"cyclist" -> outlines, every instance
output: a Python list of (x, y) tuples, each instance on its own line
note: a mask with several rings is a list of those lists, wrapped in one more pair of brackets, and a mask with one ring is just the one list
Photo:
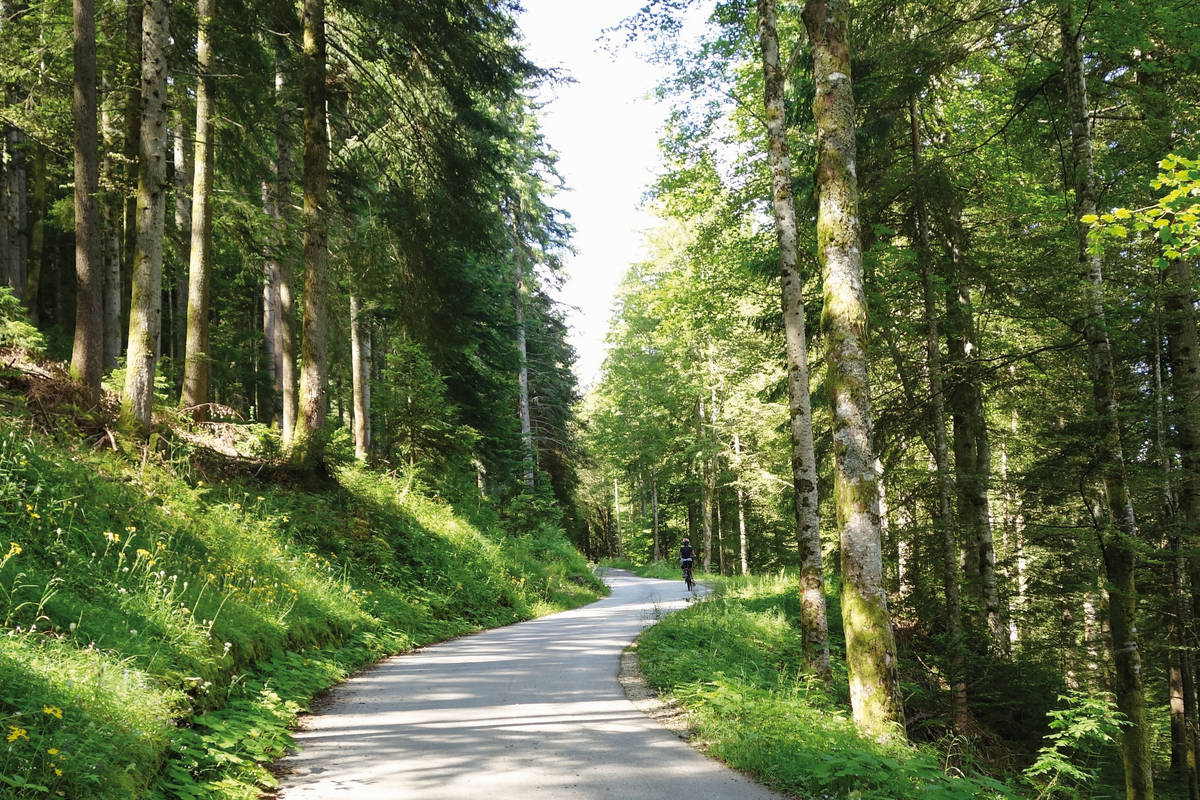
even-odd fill
[(683, 571), (683, 576), (689, 590), (693, 588), (694, 583), (693, 578), (693, 568), (695, 557), (695, 552), (691, 545), (689, 538), (683, 538), (680, 548), (680, 565)]

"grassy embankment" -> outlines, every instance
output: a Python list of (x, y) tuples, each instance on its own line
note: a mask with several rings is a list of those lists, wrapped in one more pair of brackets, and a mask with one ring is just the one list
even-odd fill
[[(710, 753), (774, 788), (806, 798), (844, 798), (856, 800), (984, 800), (988, 798), (1079, 798), (1109, 795), (1095, 785), (1101, 763), (1112, 758), (1116, 724), (1111, 698), (1076, 694), (1050, 716), (1050, 734), (1023, 776), (1009, 774), (1007, 784), (982, 776), (964, 777), (947, 753), (928, 745), (914, 746), (903, 742), (881, 743), (859, 737), (850, 718), (843, 655), (835, 648), (832, 656), (835, 675), (832, 691), (805, 674), (800, 646), (798, 584), (792, 576), (716, 579), (715, 595), (663, 620), (645, 632), (638, 645), (639, 663), (649, 683), (687, 708), (694, 739)], [(668, 569), (634, 568), (651, 577), (676, 577), (673, 564)], [(836, 629), (839, 619), (834, 605), (829, 616)], [(833, 630), (832, 642), (841, 642), (840, 631)]]
[(603, 591), (583, 560), (558, 531), (544, 528), (520, 535), (505, 534), (494, 512), (475, 509), (471, 520), (396, 479), (351, 466), (338, 467), (325, 487), (308, 489), (228, 474), (218, 460), (198, 471), (195, 450), (175, 440), (172, 457), (131, 458), (85, 442), (73, 428), (53, 437), (34, 432), (18, 396), (0, 397), (0, 733), (0, 798), (114, 799), (203, 797), (252, 798), (272, 780), (264, 765), (289, 745), (288, 727), (314, 694), (385, 654), (587, 602)]

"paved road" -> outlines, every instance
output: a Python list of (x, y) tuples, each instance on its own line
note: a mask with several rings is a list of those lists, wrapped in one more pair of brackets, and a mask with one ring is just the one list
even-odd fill
[(311, 718), (296, 739), (302, 751), (285, 759), (282, 797), (288, 800), (478, 800), (663, 800), (772, 800), (780, 797), (702, 755), (635, 708), (625, 697), (617, 679), (620, 652), (663, 613), (686, 605), (682, 581), (646, 580), (617, 570), (607, 576), (613, 594), (589, 606), (440, 644), (386, 661), (338, 688), (322, 713)]

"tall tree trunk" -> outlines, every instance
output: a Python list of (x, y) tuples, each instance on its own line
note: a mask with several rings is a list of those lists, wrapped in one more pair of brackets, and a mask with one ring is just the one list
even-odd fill
[(275, 42), (275, 101), (278, 114), (275, 136), (276, 146), (275, 178), (277, 215), (273, 231), (273, 243), (278, 270), (279, 320), (279, 356), (281, 437), (285, 447), (290, 445), (298, 411), (298, 396), (296, 358), (297, 341), (294, 302), (294, 262), (291, 249), (287, 244), (291, 218), (292, 144), (292, 126), (287, 78), (287, 39), (280, 35)]
[(950, 252), (949, 273), (946, 277), (946, 335), (949, 358), (947, 399), (952, 412), (959, 525), (964, 533), (964, 569), (968, 587), (982, 613), (992, 650), (997, 653), (1007, 653), (1007, 643), (999, 597), (989, 497), (991, 468), (990, 447), (980, 384), (980, 348), (976, 340), (973, 312), (964, 262), (965, 236), (961, 222), (961, 208), (950, 209), (947, 222)]
[[(701, 504), (700, 521), (703, 543), (702, 560), (703, 570), (709, 573), (711, 567), (712, 525), (713, 477), (710, 473), (710, 460), (703, 457), (697, 467), (701, 481)], [(698, 416), (697, 421), (698, 435), (702, 440), (706, 423), (705, 407), (703, 398), (698, 398), (697, 403)]]
[(832, 434), (835, 459), (835, 499), (841, 540), (842, 610), (851, 701), (855, 725), (867, 735), (877, 737), (904, 737), (904, 710), (899, 687), (895, 644), (883, 582), (877, 481), (872, 441), (868, 370), (867, 309), (863, 286), (855, 143), (855, 112), (851, 78), (849, 0), (806, 0), (803, 17), (813, 51), (815, 91), (813, 105), (818, 147), (815, 183), (818, 196), (817, 244), (823, 279), (822, 328), (827, 341), (828, 386), (832, 417)]
[[(3, 205), (3, 222), (7, 228), (7, 251), (0, 251), (7, 262), (4, 266), (9, 285), (18, 299), (25, 301), (27, 277), (28, 235), (28, 178), (27, 137), (20, 127), (10, 125), (5, 128), (6, 165), (4, 171), (5, 188), (3, 194), (6, 201)], [(10, 105), (18, 105), (27, 93), (18, 83), (11, 83), (4, 88), (5, 98)], [(10, 17), (25, 16), (26, 7), (24, 2), (9, 3), (7, 10)], [(92, 107), (95, 108), (95, 68), (93, 55), (92, 80)], [(28, 21), (22, 19), (15, 24), (28, 25)]]
[[(281, 390), (281, 359), (280, 347), (282, 343), (279, 319), (279, 266), (276, 257), (276, 247), (269, 237), (264, 249), (264, 274), (262, 288), (263, 314), (262, 318), (264, 370), (271, 375), (272, 385), (268, 407), (263, 408), (264, 416), (268, 421), (277, 420), (278, 396)], [(273, 230), (278, 226), (277, 189), (274, 180), (265, 179), (260, 182), (264, 215)]]
[(616, 545), (616, 554), (618, 558), (623, 557), (623, 545), (620, 524), (620, 500), (618, 479), (614, 476), (613, 483), (613, 502), (614, 512), (613, 516)]
[[(1087, 225), (1077, 221), (1077, 264), (1083, 278), (1082, 297), (1097, 430), (1094, 462), (1102, 481), (1105, 497), (1098, 523), (1109, 593), (1108, 614), (1115, 665), (1115, 692), (1118, 706), (1130, 724), (1121, 733), (1127, 800), (1152, 800), (1154, 791), (1140, 657), (1136, 629), (1135, 545), (1137, 529), (1126, 477), (1117, 406), (1113, 357), (1104, 317), (1104, 286), (1100, 257), (1087, 252)], [(1063, 72), (1066, 82), (1074, 166), (1075, 220), (1096, 212), (1096, 193), (1091, 151), (1092, 143), (1079, 27), (1071, 0), (1062, 4), (1061, 24)]]
[(1156, 417), (1156, 450), (1162, 473), (1163, 513), (1165, 535), (1164, 556), (1168, 561), (1170, 602), (1166, 623), (1168, 695), (1171, 741), (1171, 767), (1181, 781), (1188, 784), (1188, 800), (1200, 800), (1200, 776), (1197, 772), (1197, 757), (1194, 725), (1195, 700), (1191, 649), (1187, 640), (1187, 633), (1191, 627), (1191, 606), (1184, 577), (1181, 526), (1181, 513), (1174, 488), (1173, 467), (1167, 443), (1160, 325), (1156, 319), (1152, 359), (1154, 366), (1154, 393)]
[(177, 123), (174, 133), (174, 181), (175, 212), (174, 219), (178, 250), (176, 261), (180, 267), (176, 277), (171, 306), (183, 322), (172, 326), (171, 354), (173, 358), (181, 361), (185, 358), (187, 333), (186, 314), (188, 303), (192, 246), (192, 230), (196, 138), (194, 128), (195, 116), (188, 113), (186, 91), (177, 93), (182, 105), (177, 111)]
[(799, 553), (801, 586), (801, 624), (808, 669), (827, 681), (831, 678), (829, 655), (827, 611), (824, 592), (815, 457), (814, 453), (802, 278), (797, 267), (797, 228), (784, 102), (784, 76), (781, 66), (776, 19), (775, 0), (758, 0), (758, 29), (764, 72), (764, 98), (773, 194), (773, 210), (780, 253), (781, 299), (785, 332), (788, 380), (792, 475), (794, 494), (795, 533)]
[(302, 352), (298, 412), (291, 444), (294, 458), (298, 463), (312, 465), (322, 460), (328, 407), (327, 312), (328, 293), (327, 174), (329, 144), (326, 111), (326, 49), (324, 0), (303, 0), (302, 94), (303, 98), (304, 161), (303, 231), (304, 251), (304, 306)]
[(357, 459), (364, 460), (368, 457), (370, 445), (370, 335), (369, 331), (364, 332), (358, 297), (352, 292), (350, 298), (350, 316), (353, 407), (355, 454)]
[(33, 172), (29, 214), (30, 240), (25, 292), (26, 304), (29, 310), (30, 320), (35, 326), (41, 322), (40, 305), (40, 290), (41, 271), (45, 249), (46, 188), (47, 180), (46, 148), (40, 144), (35, 144), (33, 151)]
[(100, 258), (100, 231), (97, 198), (99, 185), (95, 13), (93, 0), (74, 0), (73, 12), (74, 42), (74, 168), (75, 258), (77, 285), (76, 319), (71, 368), (83, 384), (86, 403), (95, 404), (100, 399), (103, 364), (103, 325), (102, 306), (103, 276)]
[(525, 308), (527, 301), (527, 289), (524, 275), (522, 251), (523, 244), (519, 236), (514, 221), (514, 251), (516, 255), (515, 278), (515, 307), (517, 342), (517, 352), (519, 361), (518, 378), (518, 397), (523, 460), (523, 478), (526, 487), (533, 488), (535, 475), (534, 466), (534, 454), (530, 414), (528, 362), (526, 340)]
[(1166, 274), (1167, 282), (1165, 328), (1170, 368), (1170, 393), (1176, 402), (1173, 412), (1182, 471), (1178, 494), (1181, 534), (1188, 557), (1187, 568), (1190, 577), (1192, 606), (1190, 613), (1193, 622), (1200, 621), (1200, 507), (1200, 341), (1194, 307), (1191, 268), (1185, 260), (1170, 261)]
[[(116, 368), (122, 349), (121, 307), (121, 240), (123, 229), (124, 199), (124, 179), (120, 163), (121, 135), (110, 101), (102, 105), (101, 113), (105, 155), (102, 163), (104, 180), (103, 205), (103, 295), (102, 299), (103, 331), (103, 365), (105, 369)], [(109, 82), (105, 80), (106, 94), (111, 98)]]
[(121, 261), (121, 327), (128, 329), (132, 286), (132, 278), (137, 240), (137, 197), (139, 177), (139, 155), (142, 109), (142, 91), (141, 78), (142, 62), (143, 0), (126, 0), (125, 81), (126, 89), (124, 155), (125, 170), (124, 217)]
[(917, 235), (916, 259), (922, 280), (926, 329), (926, 367), (929, 385), (934, 447), (932, 453), (935, 463), (938, 504), (934, 524), (942, 543), (943, 588), (945, 596), (952, 711), (955, 728), (961, 732), (966, 731), (970, 722), (967, 705), (967, 692), (964, 666), (962, 612), (958, 580), (958, 545), (952, 520), (953, 506), (947, 443), (942, 366), (928, 222), (924, 196), (921, 158), (922, 152), (916, 96), (909, 98), (911, 152), (913, 160), (913, 197)]
[(736, 492), (738, 520), (740, 566), (740, 574), (744, 576), (749, 575), (749, 561), (750, 557), (745, 512), (745, 490), (741, 480), (742, 472), (740, 436), (735, 432), (733, 436), (733, 442), (735, 465), (737, 472), (737, 487)]
[(166, 180), (167, 84), (168, 0), (144, 0), (141, 84), (142, 110), (138, 167), (137, 232), (133, 266), (126, 374), (122, 410), (122, 415), (147, 429), (151, 422), (157, 345), (161, 324), (161, 296)]
[(212, 202), (215, 146), (213, 124), (214, 109), (213, 60), (211, 30), (216, 0), (197, 0), (197, 71), (195, 147), (187, 312), (187, 333), (181, 406), (190, 410), (194, 420), (203, 421), (209, 418), (211, 360), (209, 352), (209, 315), (212, 262)]
[(656, 474), (651, 472), (651, 498), (652, 520), (653, 544), (654, 561), (658, 562), (662, 557), (659, 522), (658, 487)]

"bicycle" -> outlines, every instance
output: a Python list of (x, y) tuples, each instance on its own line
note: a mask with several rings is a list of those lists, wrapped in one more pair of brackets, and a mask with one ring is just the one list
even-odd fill
[(681, 565), (684, 579), (688, 591), (694, 591), (695, 583), (693, 577), (693, 565), (690, 559), (681, 559)]

